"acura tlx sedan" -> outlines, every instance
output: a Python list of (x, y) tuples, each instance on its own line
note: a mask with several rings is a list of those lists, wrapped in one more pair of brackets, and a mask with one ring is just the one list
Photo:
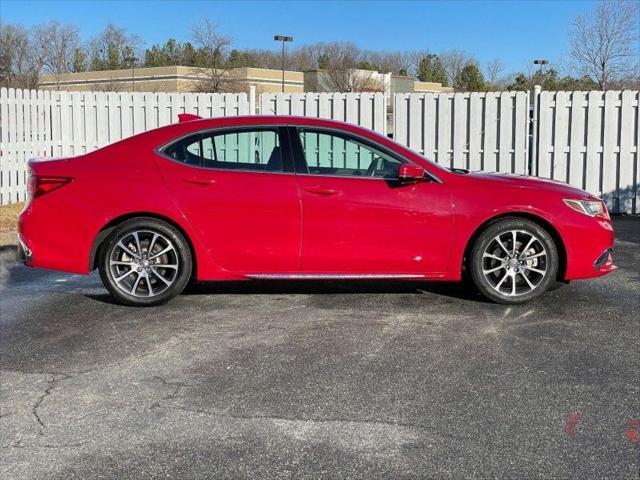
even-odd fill
[(611, 254), (615, 234), (605, 205), (600, 199), (566, 184), (520, 176), (469, 172), (465, 170), (446, 169), (379, 134), (349, 124), (312, 118), (261, 116), (204, 119), (191, 115), (182, 115), (179, 123), (149, 131), (78, 157), (30, 161), (29, 202), (20, 217), (20, 245), (26, 265), (84, 274), (98, 268), (105, 287), (121, 303), (138, 306), (158, 305), (179, 294), (191, 279), (204, 281), (279, 279), (396, 279), (430, 281), (459, 281), (468, 276), (482, 294), (492, 301), (516, 305), (540, 296), (554, 283), (604, 275), (614, 270)]

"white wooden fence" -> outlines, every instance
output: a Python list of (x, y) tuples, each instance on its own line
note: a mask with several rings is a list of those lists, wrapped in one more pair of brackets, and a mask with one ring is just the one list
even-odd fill
[(565, 182), (603, 197), (613, 213), (640, 213), (640, 182), (639, 153), (640, 135), (638, 91), (544, 92), (537, 90), (533, 95), (531, 119), (529, 109), (529, 94), (522, 92), (479, 93), (455, 93), (400, 94), (395, 96), (394, 109), (394, 136), (396, 140), (418, 151), (440, 164), (451, 167), (535, 175)]
[(535, 102), (538, 110), (537, 155), (532, 160), (532, 174), (565, 182), (603, 197), (612, 212), (640, 213), (640, 183), (639, 154), (640, 136), (638, 91), (578, 92), (541, 92)]
[(386, 100), (383, 93), (321, 93), (287, 94), (280, 93), (272, 94), (260, 94), (260, 115), (290, 115), (314, 117), (338, 120), (356, 124), (386, 135)]
[(394, 106), (394, 139), (421, 153), (437, 163), (448, 167), (524, 174), (528, 173), (528, 127), (529, 95), (523, 92), (485, 93), (444, 93), (396, 94)]
[[(604, 197), (613, 213), (640, 213), (640, 178), (639, 157), (640, 131), (638, 91), (609, 91), (605, 92), (535, 92), (531, 102), (533, 115), (530, 122), (530, 96), (525, 92), (396, 94), (394, 102), (393, 119), (395, 139), (442, 165), (468, 169), (538, 175), (563, 181)], [(78, 155), (134, 134), (177, 121), (177, 113), (194, 113), (205, 117), (254, 114), (256, 110), (255, 95), (241, 94), (64, 92), (4, 89), (0, 89), (0, 203), (5, 204), (24, 200), (26, 196), (26, 159), (37, 156)], [(261, 114), (297, 115), (336, 119), (358, 124), (384, 134), (386, 130), (386, 101), (383, 94), (308, 93), (304, 94), (261, 94), (258, 104)]]
[(250, 113), (248, 94), (145, 93), (81, 92), (18, 90), (1, 88), (0, 93), (0, 203), (5, 204), (24, 200), (26, 196), (26, 160), (33, 157), (80, 155), (129, 136), (175, 122), (179, 113), (193, 113), (204, 117), (246, 115)]

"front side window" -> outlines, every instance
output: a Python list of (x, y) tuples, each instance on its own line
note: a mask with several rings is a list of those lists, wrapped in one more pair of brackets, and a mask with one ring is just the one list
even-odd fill
[(254, 130), (226, 131), (222, 132), (208, 132), (187, 137), (171, 145), (164, 150), (165, 154), (178, 161), (207, 168), (248, 170), (257, 171), (279, 172), (283, 171), (283, 158), (278, 129), (256, 129)]
[(304, 129), (298, 129), (299, 134), (309, 174), (335, 176), (360, 177), (396, 178), (401, 161), (369, 145), (365, 144), (354, 138), (344, 135)]

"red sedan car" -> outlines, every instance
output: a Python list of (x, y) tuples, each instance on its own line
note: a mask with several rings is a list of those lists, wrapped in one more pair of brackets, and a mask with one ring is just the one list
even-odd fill
[(553, 282), (601, 276), (615, 269), (610, 256), (615, 236), (606, 207), (598, 197), (561, 183), (525, 177), (445, 169), (385, 137), (350, 124), (312, 118), (261, 116), (202, 119), (187, 115), (180, 123), (149, 131), (79, 157), (30, 162), (30, 201), (20, 217), (20, 239), (26, 265), (85, 274), (98, 267), (104, 286), (122, 303), (140, 306), (160, 304), (179, 294), (190, 280), (317, 279), (401, 279), (459, 281), (466, 273), (489, 300), (515, 305), (540, 296)]

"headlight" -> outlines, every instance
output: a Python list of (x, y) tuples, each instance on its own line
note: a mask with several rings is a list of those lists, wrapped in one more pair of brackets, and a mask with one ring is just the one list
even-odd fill
[(598, 200), (594, 201), (581, 200), (567, 199), (563, 199), (564, 203), (570, 208), (578, 212), (591, 216), (601, 215), (605, 215), (607, 211), (605, 206), (603, 202)]

